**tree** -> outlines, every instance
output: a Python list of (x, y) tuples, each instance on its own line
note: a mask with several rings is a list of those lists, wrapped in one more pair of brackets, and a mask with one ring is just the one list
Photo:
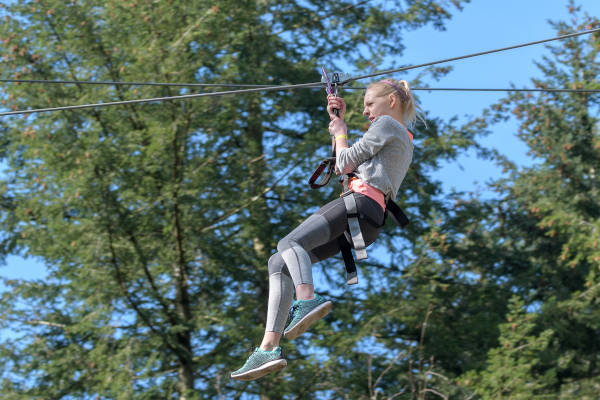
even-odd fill
[[(342, 367), (348, 372), (363, 361), (347, 364), (348, 344), (357, 343), (368, 333), (349, 330), (349, 342), (334, 343), (327, 337), (329, 363), (309, 359), (302, 351), (305, 345), (320, 345), (319, 335), (290, 348), (293, 363), (288, 372), (248, 385), (229, 382), (227, 373), (239, 364), (242, 350), (260, 337), (265, 316), (267, 281), (266, 261), (277, 240), (304, 216), (307, 209), (332, 195), (332, 191), (306, 193), (305, 174), (326, 151), (323, 138), (326, 114), (314, 112), (324, 105), (322, 97), (308, 92), (278, 92), (44, 114), (2, 119), (2, 155), (8, 166), (2, 182), (2, 254), (20, 254), (43, 259), (50, 277), (43, 281), (7, 281), (2, 298), (2, 327), (14, 330), (15, 336), (3, 339), (0, 349), (3, 371), (0, 391), (5, 397), (82, 398), (240, 398), (243, 394), (282, 399), (287, 392), (307, 398), (341, 383), (323, 384)], [(441, 29), (453, 6), (460, 7), (463, 1), (410, 0), (406, 6), (343, 1), (323, 8), (321, 2), (207, 1), (86, 1), (24, 0), (3, 6), (0, 32), (5, 70), (15, 78), (88, 80), (259, 83), (314, 82), (319, 64), (336, 65), (340, 59), (360, 72), (382, 66), (382, 55), (399, 55), (402, 32), (431, 22)], [(172, 95), (190, 92), (185, 88), (79, 84), (67, 85), (11, 84), (2, 98), (2, 104), (12, 109)], [(459, 149), (471, 145), (470, 138), (457, 142), (457, 132), (439, 133), (434, 120), (421, 136), (428, 145), (402, 196), (418, 215), (428, 216), (438, 204), (432, 197), (440, 190), (428, 175), (440, 158), (454, 157)], [(339, 322), (330, 320), (320, 329), (338, 331), (362, 316), (350, 312), (363, 302), (347, 295), (337, 298)], [(414, 239), (429, 230), (425, 223), (415, 223), (402, 237)], [(387, 296), (378, 287), (372, 295)], [(352, 128), (356, 131), (360, 124), (354, 118)]]
[[(508, 119), (511, 114), (519, 121), (518, 135), (527, 144), (534, 159), (533, 165), (519, 168), (503, 157), (498, 158), (509, 175), (490, 186), (498, 193), (498, 198), (487, 201), (476, 199), (461, 199), (456, 208), (456, 213), (442, 230), (450, 237), (445, 257), (455, 258), (482, 284), (492, 287), (506, 299), (517, 296), (522, 304), (518, 307), (513, 303), (509, 316), (527, 309), (533, 319), (514, 332), (531, 335), (525, 342), (534, 347), (539, 345), (538, 352), (516, 360), (515, 369), (501, 364), (500, 359), (511, 352), (512, 345), (506, 350), (499, 347), (490, 353), (485, 366), (472, 369), (481, 372), (481, 380), (474, 390), (484, 398), (497, 398), (501, 385), (491, 382), (493, 377), (502, 375), (513, 386), (504, 394), (509, 398), (518, 398), (527, 393), (526, 398), (596, 398), (598, 390), (598, 320), (600, 310), (597, 303), (599, 280), (598, 234), (600, 225), (600, 213), (596, 171), (599, 167), (598, 95), (586, 93), (548, 93), (532, 94), (512, 93), (508, 98), (493, 106), (473, 124), (483, 126)], [(574, 38), (549, 47), (553, 55), (537, 63), (545, 78), (532, 81), (538, 87), (597, 88), (599, 38), (597, 33), (586, 37)], [(573, 18), (573, 26), (563, 22), (553, 24), (559, 34), (598, 26), (598, 20), (585, 14), (571, 2), (569, 8)], [(511, 343), (512, 334), (504, 324), (497, 339)], [(506, 302), (500, 297), (496, 307), (500, 311)], [(521, 376), (521, 367), (528, 369), (527, 378)], [(554, 377), (545, 381), (540, 377)]]
[(498, 347), (489, 351), (488, 367), (482, 373), (469, 375), (462, 381), (465, 385), (474, 387), (477, 394), (485, 399), (531, 399), (556, 398), (556, 393), (553, 392), (552, 387), (555, 382), (555, 370), (551, 369), (540, 375), (536, 366), (545, 359), (544, 353), (547, 349), (553, 335), (553, 331), (549, 329), (536, 336), (531, 334), (536, 328), (535, 319), (537, 314), (531, 313), (527, 314), (524, 310), (524, 302), (516, 296), (509, 301), (509, 312), (506, 323), (502, 324)]

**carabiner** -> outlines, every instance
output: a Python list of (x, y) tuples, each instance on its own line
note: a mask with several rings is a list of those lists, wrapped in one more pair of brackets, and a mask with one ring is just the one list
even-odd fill
[[(328, 95), (332, 94), (337, 97), (338, 93), (339, 74), (338, 73), (334, 73), (332, 78), (334, 83), (333, 89), (332, 90), (332, 85), (326, 70), (322, 65), (322, 76), (323, 76), (322, 80), (324, 80), (326, 84), (326, 88), (325, 89)], [(334, 108), (333, 111), (334, 114), (339, 117), (339, 110)]]

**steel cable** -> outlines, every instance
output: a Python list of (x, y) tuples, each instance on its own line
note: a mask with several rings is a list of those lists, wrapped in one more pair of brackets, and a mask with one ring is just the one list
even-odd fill
[[(280, 85), (254, 84), (239, 84), (217, 83), (203, 84), (205, 83), (179, 83), (157, 82), (137, 82), (115, 81), (90, 81), (58, 80), (14, 79), (0, 79), (0, 82), (11, 83), (29, 83), (52, 84), (116, 85), (147, 86), (188, 87), (204, 87), (257, 88), (271, 89), (278, 87), (284, 89), (288, 86)], [(577, 89), (555, 88), (457, 88), (441, 88), (419, 87), (411, 87), (411, 91), (471, 91), (508, 92), (512, 91), (517, 92), (572, 92), (593, 93), (600, 92), (600, 89), (591, 89), (581, 88)], [(345, 87), (346, 90), (364, 90), (368, 87), (360, 86)], [(324, 85), (315, 83), (314, 86), (308, 88), (319, 88)]]
[[(219, 96), (234, 94), (239, 94), (263, 91), (285, 90), (302, 88), (319, 87), (324, 84), (320, 82), (314, 82), (312, 83), (271, 86), (260, 86), (247, 89), (191, 94), (186, 95), (119, 101), (102, 103), (78, 105), (26, 110), (19, 110), (0, 113), (0, 116), (4, 116), (66, 110), (70, 110), (117, 105), (130, 104), (135, 104), (159, 101), (179, 100), (202, 97)], [(382, 75), (435, 65), (479, 56), (548, 42), (599, 32), (600, 28), (599, 28), (563, 35), (552, 38), (535, 41), (461, 56), (439, 60), (431, 62), (381, 71), (369, 74), (353, 77), (340, 82), (340, 86), (355, 81)], [(469, 89), (473, 91), (495, 91), (492, 89)], [(553, 91), (575, 91), (567, 89), (556, 89)], [(453, 88), (441, 88), (437, 90), (451, 90)], [(423, 88), (419, 90), (436, 90)], [(535, 91), (538, 89), (530, 89), (526, 91)], [(199, 85), (211, 85), (209, 84), (196, 84)], [(74, 80), (73, 83), (81, 83)], [(595, 91), (593, 88), (589, 91)]]
[(16, 115), (55, 111), (71, 110), (127, 104), (135, 104), (162, 101), (178, 100), (203, 97), (220, 96), (263, 91), (286, 90), (318, 86), (323, 85), (319, 82), (317, 83), (312, 83), (288, 85), (264, 87), (249, 89), (202, 93), (174, 96), (161, 97), (144, 99), (139, 99), (100, 103), (46, 108), (27, 110), (19, 110), (0, 113), (0, 116)]
[(260, 84), (240, 84), (218, 83), (173, 83), (151, 82), (136, 82), (114, 81), (92, 81), (62, 80), (47, 80), (25, 79), (0, 79), (0, 82), (7, 83), (29, 83), (52, 84), (70, 84), (93, 85), (137, 86), (165, 86), (172, 87), (170, 86), (183, 87), (222, 87), (257, 88), (266, 88), (275, 86), (276, 85)]
[(436, 61), (393, 69), (386, 70), (350, 78), (340, 83), (343, 84), (353, 81), (360, 80), (377, 76), (419, 68), (470, 58), (490, 54), (529, 46), (548, 42), (552, 41), (561, 40), (582, 35), (590, 34), (595, 32), (599, 32), (600, 28), (599, 28), (563, 35), (552, 38), (535, 41), (501, 48), (492, 50), (484, 51), (456, 57), (444, 59)]

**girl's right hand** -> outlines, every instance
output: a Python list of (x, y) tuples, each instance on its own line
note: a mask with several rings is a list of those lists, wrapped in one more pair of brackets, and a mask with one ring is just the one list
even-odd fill
[[(343, 98), (334, 96), (335, 95), (330, 95), (326, 98), (328, 99), (327, 111), (329, 115), (331, 120), (338, 118), (343, 120), (345, 113), (346, 109), (346, 105)], [(333, 110), (338, 109), (339, 116), (336, 116)]]

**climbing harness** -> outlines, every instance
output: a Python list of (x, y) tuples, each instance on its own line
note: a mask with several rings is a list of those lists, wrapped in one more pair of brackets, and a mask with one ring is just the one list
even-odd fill
[[(409, 222), (408, 218), (399, 206), (389, 198), (386, 201), (386, 210), (383, 223), (380, 225), (367, 216), (359, 212), (353, 192), (349, 187), (349, 181), (357, 176), (351, 173), (344, 175), (339, 179), (343, 188), (341, 196), (346, 208), (348, 225), (347, 230), (337, 238), (338, 244), (345, 264), (347, 285), (358, 284), (358, 278), (356, 265), (350, 248), (354, 248), (356, 259), (360, 260), (368, 258), (366, 246), (360, 227), (359, 219), (365, 220), (376, 228), (382, 227), (388, 215), (401, 227), (406, 226)], [(332, 156), (323, 160), (311, 176), (308, 183), (312, 189), (317, 189), (327, 185), (334, 173), (336, 160), (336, 139), (332, 136)], [(322, 66), (322, 82), (326, 84), (325, 89), (328, 95), (334, 94), (337, 98), (340, 73), (333, 73), (331, 81), (326, 70)], [(315, 182), (327, 167), (327, 171), (321, 181), (317, 183)], [(339, 111), (334, 109), (335, 116), (339, 116)]]
[(363, 220), (376, 228), (380, 228), (384, 226), (388, 216), (400, 227), (404, 227), (410, 223), (409, 219), (400, 207), (390, 198), (385, 199), (386, 208), (383, 222), (379, 224), (371, 219), (368, 215), (361, 213), (358, 209), (353, 193), (348, 184), (351, 179), (356, 178), (354, 174), (350, 173), (343, 176), (340, 180), (345, 190), (340, 196), (344, 199), (347, 213), (348, 228), (338, 239), (338, 244), (340, 248), (344, 262), (346, 271), (346, 280), (348, 285), (358, 284), (358, 278), (356, 265), (350, 249), (354, 247), (356, 259), (360, 260), (368, 258), (366, 246), (360, 227), (359, 220)]

